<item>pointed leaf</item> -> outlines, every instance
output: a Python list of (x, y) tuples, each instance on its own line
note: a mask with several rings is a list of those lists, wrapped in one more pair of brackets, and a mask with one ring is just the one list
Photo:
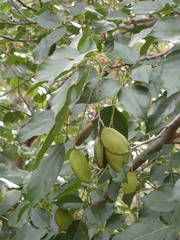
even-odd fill
[(33, 116), (31, 120), (19, 131), (18, 136), (18, 140), (21, 142), (23, 142), (32, 137), (35, 136), (41, 135), (49, 132), (49, 128), (50, 130), (53, 126), (55, 121), (54, 114), (52, 110), (46, 110), (46, 111), (39, 113)]
[(47, 194), (53, 186), (56, 181), (57, 178), (62, 167), (64, 160), (64, 156), (65, 152), (64, 147), (63, 145), (56, 145), (50, 149), (49, 156), (41, 162), (37, 169), (33, 171), (32, 175), (27, 185), (27, 190), (26, 199), (27, 199), (33, 203), (31, 204), (35, 204)]

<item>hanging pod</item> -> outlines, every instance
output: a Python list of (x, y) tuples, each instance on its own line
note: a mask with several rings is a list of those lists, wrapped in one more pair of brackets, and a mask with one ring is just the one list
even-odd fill
[(75, 140), (75, 144), (76, 146), (80, 146), (89, 136), (90, 135), (92, 130), (93, 124), (91, 121), (85, 128), (81, 130)]
[(107, 164), (105, 157), (103, 144), (102, 143), (100, 139), (100, 137), (96, 137), (94, 145), (94, 153), (96, 162), (100, 169), (101, 168), (105, 168)]
[(62, 230), (66, 231), (72, 223), (74, 219), (73, 218), (73, 217), (69, 212), (68, 210), (60, 208), (59, 207), (56, 211), (54, 216), (56, 223), (60, 228)]
[(120, 133), (114, 129), (112, 128), (106, 127), (102, 129), (101, 136), (101, 140), (105, 148), (105, 152), (107, 160), (108, 161), (110, 166), (116, 171), (120, 171), (123, 165), (124, 164), (128, 162), (129, 152), (129, 144), (126, 138)]
[(89, 165), (87, 160), (85, 156), (79, 150), (75, 149), (74, 148), (70, 154), (69, 160), (70, 160), (71, 167), (73, 171), (79, 180), (83, 181), (84, 182), (90, 183), (91, 181), (91, 174)]

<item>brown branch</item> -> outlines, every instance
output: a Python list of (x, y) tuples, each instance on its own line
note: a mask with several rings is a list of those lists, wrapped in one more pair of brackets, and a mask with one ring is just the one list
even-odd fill
[(0, 38), (2, 38), (6, 39), (10, 41), (19, 42), (32, 42), (30, 43), (35, 42), (36, 42), (36, 40), (30, 39), (24, 40), (12, 38), (8, 36), (1, 34), (0, 33)]
[(163, 146), (165, 144), (169, 143), (173, 137), (177, 130), (180, 126), (180, 114), (178, 114), (166, 127), (162, 132), (160, 137), (153, 142), (153, 143), (149, 145), (147, 149), (140, 153), (135, 159), (133, 163), (132, 169), (133, 171), (140, 167), (147, 159), (146, 158), (147, 154), (151, 152), (158, 152)]
[(21, 5), (30, 10), (34, 12), (37, 12), (37, 10), (31, 7), (30, 7), (20, 0), (17, 0)]
[(30, 19), (25, 16), (19, 9), (17, 5), (15, 4), (13, 0), (10, 0), (10, 1), (12, 5), (15, 9), (20, 17), (21, 17), (25, 20), (29, 22), (34, 24), (35, 22), (30, 20)]
[(0, 25), (7, 25), (5, 24), (10, 25), (24, 25), (37, 24), (36, 22), (22, 22), (12, 21), (8, 21), (6, 22), (0, 22)]

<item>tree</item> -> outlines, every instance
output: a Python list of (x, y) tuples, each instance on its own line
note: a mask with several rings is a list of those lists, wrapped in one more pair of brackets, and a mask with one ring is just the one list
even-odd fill
[[(180, 181), (179, 177), (180, 157), (179, 149), (180, 105), (180, 44), (180, 0), (143, 1), (117, 0), (83, 1), (43, 0), (39, 1), (19, 0), (0, 0), (0, 45), (1, 55), (0, 112), (1, 119), (0, 124), (0, 240), (41, 240), (76, 240), (120, 240), (180, 240), (180, 223), (179, 219), (180, 207)], [(115, 138), (111, 135), (105, 135), (108, 146), (103, 142), (102, 129), (107, 127), (115, 129), (120, 149), (127, 148), (128, 152), (110, 152)], [(122, 160), (117, 170), (112, 163), (116, 157)], [(94, 146), (99, 149), (100, 163), (94, 155)], [(128, 162), (124, 162), (128, 155)]]

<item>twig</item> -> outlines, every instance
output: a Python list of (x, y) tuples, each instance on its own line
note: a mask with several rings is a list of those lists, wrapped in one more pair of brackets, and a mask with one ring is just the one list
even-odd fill
[(133, 171), (140, 167), (147, 159), (146, 158), (147, 154), (151, 152), (158, 152), (163, 146), (165, 144), (169, 143), (173, 137), (177, 130), (180, 126), (180, 114), (179, 114), (169, 123), (161, 134), (162, 135), (151, 144), (147, 148), (147, 149), (141, 152), (135, 159), (133, 163), (132, 169)]
[(22, 22), (12, 21), (8, 21), (6, 22), (0, 22), (1, 25), (5, 24), (4, 25), (6, 24), (11, 25), (24, 25), (37, 24), (36, 22), (31, 23), (33, 22)]
[(7, 110), (12, 111), (18, 111), (24, 114), (29, 117), (30, 117), (32, 116), (27, 113), (17, 109), (12, 108), (14, 109), (10, 108), (6, 107), (8, 106), (3, 106), (1, 103), (0, 106), (1, 107)]
[(22, 13), (16, 5), (13, 0), (10, 0), (11, 3), (16, 10), (19, 15), (20, 16), (27, 21), (34, 24), (36, 22), (32, 21), (23, 14)]
[(30, 7), (20, 0), (17, 0), (21, 5), (30, 10), (34, 12), (37, 12), (37, 10), (31, 7)]
[(1, 34), (0, 33), (0, 37), (11, 41), (18, 42), (36, 42), (36, 40), (30, 39), (24, 40), (12, 38), (8, 36)]
[(28, 79), (24, 80), (23, 82), (16, 86), (12, 88), (8, 91), (1, 95), (0, 94), (0, 98), (6, 96), (7, 95), (16, 89), (20, 86), (24, 85), (26, 81), (27, 83), (29, 80), (30, 79), (26, 80)]

